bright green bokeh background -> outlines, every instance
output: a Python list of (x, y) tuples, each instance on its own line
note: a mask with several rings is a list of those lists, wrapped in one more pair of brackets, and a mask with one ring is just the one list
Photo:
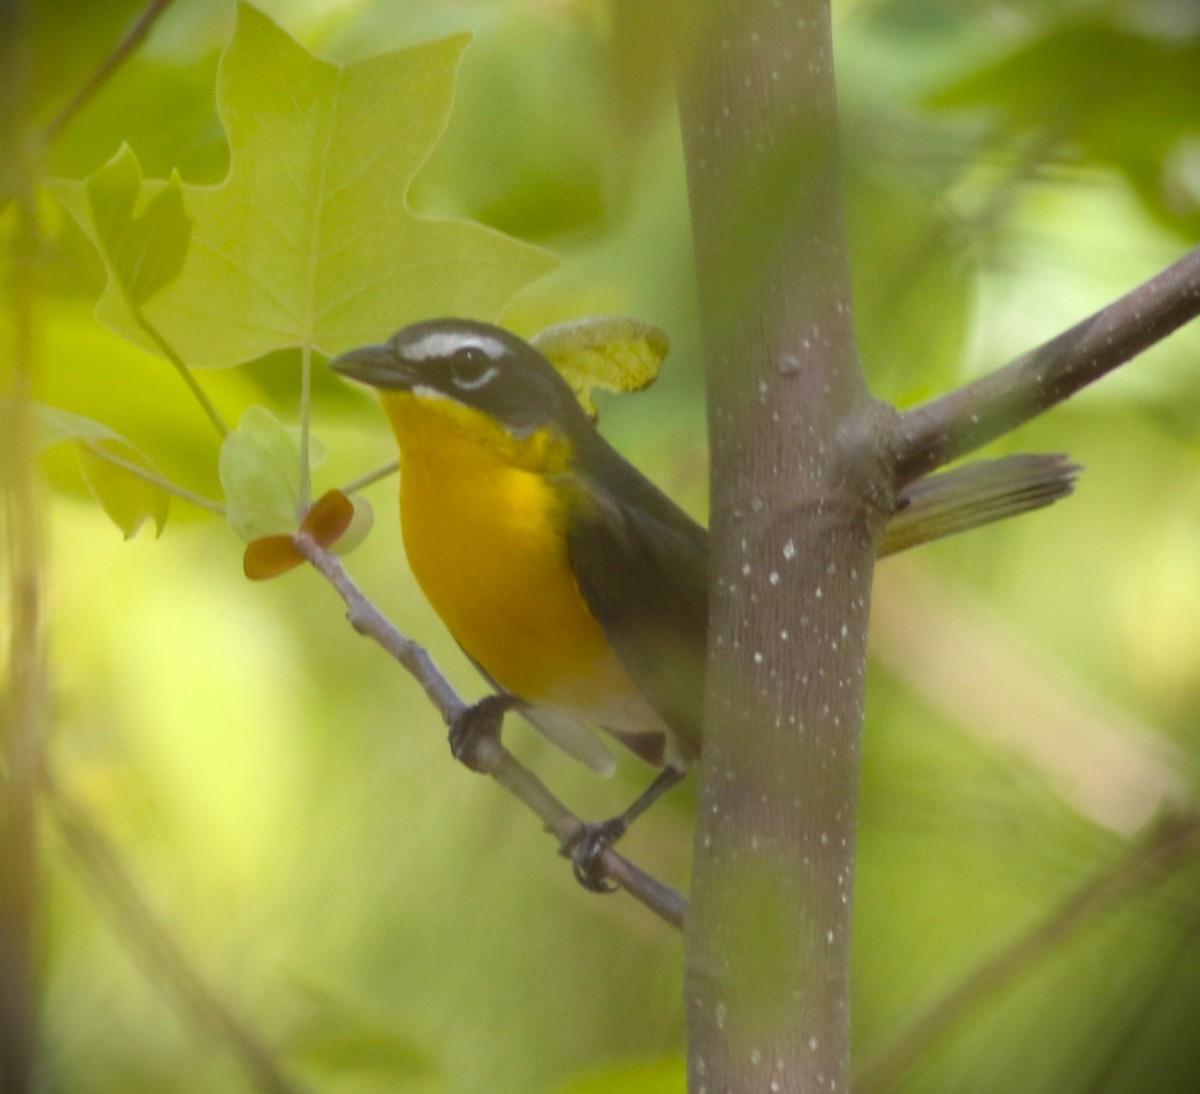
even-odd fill
[[(497, 789), (450, 763), (442, 729), (415, 686), (347, 627), (334, 593), (307, 570), (258, 586), (241, 578), (240, 544), (224, 525), (176, 506), (164, 538), (123, 540), (90, 500), (68, 457), (54, 454), (49, 557), (53, 768), (118, 847), (145, 899), (205, 978), (295, 1075), (326, 1091), (600, 1092), (682, 1090), (681, 941), (625, 898), (585, 896), (530, 816)], [(1127, 839), (1110, 808), (1131, 764), (1076, 741), (1052, 764), (1033, 751), (1062, 729), (1055, 710), (1112, 732), (1149, 766), (1148, 809), (1158, 785), (1191, 795), (1200, 728), (1200, 335), (1190, 329), (996, 449), (1068, 451), (1088, 468), (1075, 497), (1051, 510), (881, 567), (879, 605), (900, 628), (880, 637), (870, 683), (855, 944), (855, 1042), (865, 1054), (892, 1040), (930, 1000), (1120, 853)], [(1169, 263), (1200, 236), (1200, 23), (1187, 3), (861, 2), (834, 5), (859, 338), (874, 391), (905, 406), (1037, 344)], [(564, 266), (520, 296), (509, 317), (523, 331), (592, 311), (630, 312), (666, 327), (676, 347), (657, 386), (643, 395), (602, 401), (605, 433), (693, 513), (705, 509), (704, 418), (683, 174), (676, 124), (648, 66), (665, 43), (622, 38), (600, 0), (277, 2), (263, 8), (319, 55), (344, 60), (466, 28), (474, 31), (449, 132), (416, 186), (418, 209), (470, 216), (556, 250)], [(911, 1075), (909, 1090), (1194, 1090), (1200, 1070), (1191, 1043), (1200, 992), (1199, 888), (1194, 868), (1077, 934)], [(180, 1018), (47, 822), (41, 939), (46, 1088), (75, 1092), (242, 1090), (247, 1082), (221, 1044)], [(191, 488), (217, 495), (215, 439), (169, 368), (103, 331), (90, 316), (102, 272), (81, 236), (49, 201), (44, 220), (53, 245), (40, 312), (45, 401), (107, 422)], [(149, 176), (217, 182), (229, 159), (211, 99), (216, 53), (232, 28), (232, 3), (179, 0), (144, 48), (51, 150), (48, 171), (82, 178), (129, 140)], [(418, 594), (401, 558), (392, 482), (372, 488), (377, 530), (349, 563), (379, 606), (433, 652), (468, 696), (481, 687)], [(39, 117), (46, 118), (103, 53), (138, 5), (36, 1)], [(390, 439), (369, 398), (320, 373), (314, 414), (334, 482), (391, 458)], [(632, 760), (606, 785), (515, 728), (511, 742), (585, 817), (611, 814), (646, 777)], [(692, 790), (680, 791), (636, 828), (626, 846), (637, 862), (675, 884), (686, 884)], [(231, 419), (253, 400), (295, 416), (296, 361), (281, 356), (202, 378)], [(1016, 676), (965, 679), (973, 649), (943, 651), (935, 671), (913, 682), (928, 635), (950, 624), (981, 644), (1004, 638)], [(1058, 792), (1063, 770), (1096, 777), (1089, 816)], [(1065, 706), (1019, 707), (1025, 685)], [(1023, 744), (1000, 743), (998, 726), (1016, 719)], [(974, 692), (966, 709), (947, 708), (947, 694)]]

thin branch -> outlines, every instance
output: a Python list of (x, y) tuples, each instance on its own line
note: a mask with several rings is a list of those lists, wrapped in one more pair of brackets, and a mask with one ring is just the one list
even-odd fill
[(946, 395), (901, 414), (894, 456), (898, 483), (903, 484), (977, 448), (1037, 416), (1168, 336), (1200, 313), (1200, 248), (1196, 248), (1161, 273), (1094, 315), (995, 372)]
[(222, 504), (179, 485), (166, 477), (125, 459), (106, 449), (98, 443), (84, 441), (83, 444), (89, 453), (99, 459), (123, 470), (142, 481), (162, 491), (197, 507), (221, 516), (226, 515), (226, 508)]
[(1045, 958), (1054, 948), (1076, 936), (1086, 925), (1131, 894), (1145, 892), (1200, 854), (1200, 815), (1187, 813), (1164, 816), (1126, 855), (1080, 887), (1034, 927), (980, 965), (944, 996), (934, 1002), (895, 1042), (869, 1060), (856, 1079), (854, 1089), (862, 1094), (893, 1089), (904, 1074), (930, 1050), (940, 1043), (975, 1012)]
[(200, 976), (145, 901), (113, 845), (91, 817), (48, 773), (44, 781), (45, 797), (58, 830), (88, 884), (96, 892), (135, 956), (175, 1003), (182, 1014), (233, 1052), (257, 1089), (275, 1094), (299, 1094), (307, 1088), (285, 1077), (271, 1052)]
[(450, 725), (467, 707), (424, 648), (404, 635), (388, 621), (354, 582), (338, 557), (323, 548), (309, 535), (299, 531), (293, 538), (295, 549), (320, 573), (331, 583), (347, 606), (347, 618), (356, 631), (376, 642), (408, 671), (422, 686), (427, 696), (446, 724)]
[[(409, 639), (390, 623), (358, 587), (337, 557), (322, 547), (307, 533), (298, 532), (292, 539), (296, 550), (333, 585), (347, 607), (347, 617), (354, 629), (379, 644), (418, 681), (448, 727), (468, 706), (457, 694), (423, 647)], [(539, 778), (512, 755), (498, 738), (481, 740), (473, 757), (474, 765), (519, 799), (541, 819), (546, 830), (556, 837), (561, 848), (568, 846), (585, 825), (551, 792)], [(605, 874), (646, 907), (672, 925), (682, 926), (687, 904), (682, 895), (659, 882), (610, 847), (603, 850), (599, 860)]]
[[(545, 786), (539, 778), (520, 762), (495, 738), (486, 738), (478, 744), (473, 758), (486, 765), (488, 774), (529, 807), (542, 819), (545, 829), (557, 839), (561, 852), (572, 845), (584, 826)], [(665, 921), (678, 928), (682, 928), (688, 903), (681, 894), (640, 869), (611, 847), (605, 847), (599, 856), (603, 873)]]
[(71, 99), (41, 131), (42, 144), (48, 144), (54, 141), (74, 118), (94, 97), (132, 55), (161, 15), (170, 5), (173, 0), (152, 0), (122, 38), (115, 48)]

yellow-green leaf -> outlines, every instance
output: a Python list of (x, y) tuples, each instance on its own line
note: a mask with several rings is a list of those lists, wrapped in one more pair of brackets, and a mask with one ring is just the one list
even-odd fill
[(81, 469), (89, 488), (106, 513), (127, 539), (131, 538), (146, 521), (152, 521), (157, 535), (161, 534), (169, 512), (169, 494), (99, 455), (97, 449), (111, 451), (123, 460), (153, 470), (152, 465), (136, 449), (121, 441), (108, 441), (91, 444), (80, 442), (78, 446)]
[(119, 294), (125, 310), (140, 307), (179, 274), (187, 251), (191, 225), (183, 206), (182, 187), (177, 173), (165, 184), (144, 187), (140, 165), (128, 145), (123, 145), (118, 154), (86, 181), (87, 201), (96, 243), (109, 274), (109, 291)]
[[(306, 346), (331, 354), (351, 345), (382, 340), (405, 323), (443, 313), (492, 320), (518, 289), (556, 264), (548, 253), (471, 222), (415, 216), (405, 199), (412, 180), (444, 129), (451, 106), (458, 62), (469, 37), (461, 35), (344, 64), (327, 63), (312, 56), (262, 13), (242, 3), (234, 35), (223, 53), (218, 73), (217, 108), (230, 140), (231, 163), (227, 179), (215, 186), (182, 186), (183, 206), (192, 223), (191, 241), (178, 276), (146, 302), (142, 314), (191, 367), (222, 367), (248, 361), (280, 348)], [(157, 353), (156, 348), (111, 281), (97, 306), (97, 315), (115, 331)], [(53, 191), (97, 245), (104, 249), (84, 184), (59, 180)], [(163, 188), (163, 182), (143, 182), (143, 202)]]
[(300, 447), (295, 435), (265, 407), (256, 405), (247, 408), (236, 428), (227, 435), (222, 444), (219, 459), (220, 480), (227, 500), (227, 518), (235, 533), (248, 542), (270, 535), (289, 534), (296, 529), (299, 500)]
[(39, 432), (38, 444), (43, 448), (68, 441), (75, 443), (85, 481), (105, 512), (128, 539), (148, 520), (154, 523), (156, 535), (161, 534), (169, 513), (170, 496), (158, 486), (137, 475), (137, 468), (155, 476), (161, 475), (157, 468), (139, 449), (103, 423), (57, 408), (35, 403), (34, 410)]
[(553, 326), (542, 331), (531, 339), (532, 343), (563, 375), (571, 385), (585, 410), (595, 419), (597, 411), (590, 392), (596, 387), (615, 392), (639, 391), (653, 382), (669, 350), (669, 341), (664, 331), (645, 321), (624, 317), (590, 317)]

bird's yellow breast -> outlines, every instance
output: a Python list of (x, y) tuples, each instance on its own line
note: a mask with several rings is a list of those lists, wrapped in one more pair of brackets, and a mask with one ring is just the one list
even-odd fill
[(566, 440), (547, 430), (516, 438), (487, 415), (445, 398), (404, 392), (386, 394), (383, 401), (401, 450), (401, 518), (406, 554), (423, 592), (460, 645), (502, 688), (530, 701), (602, 720), (604, 707), (637, 694), (584, 601), (570, 567), (566, 542), (567, 501), (546, 476), (570, 471), (571, 454)]

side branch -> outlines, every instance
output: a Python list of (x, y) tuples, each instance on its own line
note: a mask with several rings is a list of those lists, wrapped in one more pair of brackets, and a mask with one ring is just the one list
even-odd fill
[[(349, 622), (361, 635), (371, 638), (396, 660), (420, 683), (448, 727), (467, 707), (424, 648), (397, 630), (360, 590), (337, 557), (318, 544), (308, 533), (300, 532), (293, 537), (294, 549), (331, 583), (346, 605)], [(558, 840), (560, 848), (569, 846), (584, 828), (584, 823), (560, 802), (541, 780), (510, 753), (497, 736), (482, 740), (473, 760), (476, 768), (485, 772), (539, 816), (546, 830)], [(598, 860), (604, 874), (659, 917), (677, 927), (682, 926), (687, 904), (685, 897), (643, 871), (611, 847), (604, 848)]]
[(1088, 880), (1029, 930), (985, 960), (922, 1014), (898, 1040), (869, 1059), (856, 1077), (855, 1090), (862, 1094), (878, 1094), (901, 1086), (906, 1073), (930, 1050), (944, 1041), (1002, 991), (1048, 956), (1054, 949), (1077, 935), (1086, 924), (1118, 907), (1129, 897), (1144, 894), (1181, 867), (1194, 862), (1200, 847), (1200, 820), (1194, 812), (1187, 811), (1163, 814), (1121, 858)]
[(988, 376), (901, 415), (895, 452), (897, 483), (903, 485), (1013, 429), (1059, 403), (1164, 338), (1200, 314), (1200, 251), (1198, 247), (1144, 284), (1082, 322)]

